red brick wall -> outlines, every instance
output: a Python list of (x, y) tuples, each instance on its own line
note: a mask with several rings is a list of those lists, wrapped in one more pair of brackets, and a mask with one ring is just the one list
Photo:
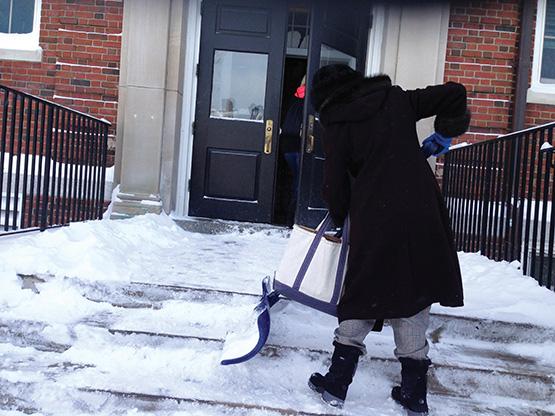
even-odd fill
[[(480, 1), (456, 1), (451, 4), (451, 12), (448, 36), (447, 55), (445, 70), (445, 80), (461, 82), (467, 87), (470, 106), (473, 116), (470, 132), (458, 140), (471, 142), (489, 139), (511, 131), (514, 106), (516, 74), (518, 62), (521, 11), (519, 0), (484, 0)], [(527, 127), (539, 125), (555, 120), (555, 105), (550, 105), (528, 103), (525, 123)]]
[[(455, 140), (455, 142), (473, 142), (494, 139), (499, 135), (512, 132), (512, 119), (514, 111), (515, 92), (519, 53), (521, 8), (519, 0), (492, 0), (470, 1), (459, 0), (451, 3), (451, 9), (445, 70), (445, 81), (454, 81), (463, 83), (467, 88), (470, 108), (472, 115), (471, 125), (468, 133)], [(555, 105), (527, 103), (525, 123), (526, 127), (541, 125), (555, 120)], [(441, 157), (437, 162), (436, 175), (440, 181), (443, 171), (443, 161)], [(533, 44), (530, 59), (532, 65)], [(528, 79), (530, 85), (531, 71)]]
[(520, 9), (518, 0), (485, 0), (483, 1), (456, 1), (451, 4), (451, 12), (448, 35), (447, 54), (445, 68), (445, 80), (459, 82), (465, 85), (468, 91), (469, 107), (473, 114), (469, 133), (457, 140), (471, 142), (493, 138), (500, 134), (508, 133), (511, 129), (516, 75), (516, 66), (518, 62), (518, 46), (520, 26)]
[[(123, 0), (42, 0), (40, 45), (43, 49), (42, 62), (32, 62), (0, 60), (0, 83), (34, 94), (88, 114), (109, 120), (112, 124), (110, 131), (110, 146), (113, 150), (116, 127), (119, 73), (123, 11)], [(113, 164), (113, 157), (109, 157), (109, 163)]]

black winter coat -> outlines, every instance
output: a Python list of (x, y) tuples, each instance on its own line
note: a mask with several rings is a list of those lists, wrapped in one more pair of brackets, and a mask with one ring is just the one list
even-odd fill
[(356, 85), (329, 101), (319, 115), (324, 128), (323, 141), (326, 158), (324, 168), (324, 198), (336, 224), (341, 225), (348, 213), (351, 221), (350, 251), (343, 296), (338, 307), (338, 320), (357, 319), (379, 319), (409, 317), (433, 303), (456, 307), (464, 304), (460, 269), (446, 207), (433, 172), (421, 151), (416, 130), (416, 121), (436, 115), (435, 130), (447, 137), (459, 135), (466, 131), (469, 121), (466, 105), (466, 90), (461, 84), (451, 83), (408, 91), (392, 85), (387, 75), (359, 80)]

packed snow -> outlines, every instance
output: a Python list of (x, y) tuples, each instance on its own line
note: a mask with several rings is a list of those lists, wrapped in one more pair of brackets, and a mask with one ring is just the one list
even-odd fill
[[(185, 231), (165, 215), (150, 214), (126, 220), (89, 221), (39, 233), (0, 237), (0, 410), (4, 395), (19, 406), (5, 410), (7, 415), (28, 413), (66, 415), (86, 414), (167, 415), (275, 415), (280, 408), (320, 414), (373, 415), (400, 415), (404, 413), (388, 398), (391, 381), (398, 378), (398, 365), (394, 363), (392, 334), (389, 327), (367, 339), (368, 356), (362, 363), (342, 413), (328, 409), (305, 385), (310, 372), (325, 370), (335, 319), (290, 302), (280, 302), (272, 311), (272, 330), (268, 344), (274, 348), (244, 364), (225, 367), (219, 365), (226, 332), (241, 325), (256, 303), (262, 278), (275, 272), (287, 242), (287, 229), (238, 230), (220, 234), (204, 234)], [(448, 331), (431, 344), (430, 356), (436, 365), (433, 382), (448, 390), (455, 383), (458, 394), (447, 399), (432, 393), (430, 400), (433, 415), (503, 414), (506, 409), (525, 408), (529, 402), (549, 414), (555, 407), (546, 403), (554, 388), (547, 381), (555, 368), (555, 339), (499, 344), (492, 338), (497, 334), (480, 334), (480, 338), (458, 339)], [(459, 253), (465, 289), (465, 308), (432, 307), (435, 316), (443, 315), (503, 321), (544, 327), (548, 334), (555, 326), (555, 294), (522, 274), (516, 263), (494, 262), (476, 253)], [(109, 398), (98, 391), (111, 390), (191, 399), (172, 408), (166, 400), (153, 411), (138, 398)], [(30, 289), (22, 290), (23, 276), (35, 276)], [(467, 400), (483, 403), (491, 413), (476, 410)], [(539, 379), (534, 363), (540, 363), (547, 376)], [(512, 377), (513, 365), (525, 376)], [(464, 365), (464, 370), (455, 370), (454, 365)]]

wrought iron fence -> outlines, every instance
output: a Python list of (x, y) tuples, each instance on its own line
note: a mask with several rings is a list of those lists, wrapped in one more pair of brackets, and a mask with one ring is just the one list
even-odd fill
[(532, 276), (542, 285), (555, 290), (554, 244), (555, 240), (555, 187), (553, 147), (552, 147), (555, 122), (541, 126), (517, 132), (492, 140), (454, 149), (446, 155), (443, 180), (443, 192), (450, 213), (457, 249), (469, 252), (478, 252), (492, 259), (511, 261), (517, 260), (521, 263), (523, 272)]
[(0, 84), (0, 235), (47, 228), (90, 219), (101, 218), (103, 209), (105, 186), (108, 128), (110, 123)]

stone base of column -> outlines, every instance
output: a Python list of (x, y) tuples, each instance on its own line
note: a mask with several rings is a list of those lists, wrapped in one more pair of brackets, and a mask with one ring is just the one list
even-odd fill
[(121, 192), (117, 194), (117, 198), (114, 204), (110, 219), (121, 219), (130, 218), (138, 215), (142, 215), (150, 213), (159, 214), (162, 212), (162, 203), (160, 197), (157, 195), (151, 195), (135, 193), (136, 194), (124, 193)]

